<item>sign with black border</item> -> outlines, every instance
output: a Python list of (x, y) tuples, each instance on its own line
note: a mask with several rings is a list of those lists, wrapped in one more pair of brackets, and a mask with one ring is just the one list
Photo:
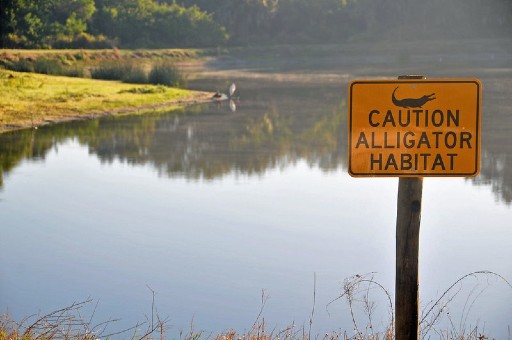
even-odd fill
[(458, 79), (353, 80), (349, 85), (348, 129), (349, 175), (356, 177), (372, 177), (376, 176), (389, 177), (473, 177), (478, 175), (480, 167), (482, 84), (477, 78)]

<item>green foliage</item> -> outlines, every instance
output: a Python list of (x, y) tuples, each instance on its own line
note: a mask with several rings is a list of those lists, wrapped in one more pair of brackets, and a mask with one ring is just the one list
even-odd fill
[(111, 61), (104, 61), (97, 67), (91, 70), (91, 76), (93, 79), (112, 80), (119, 80), (123, 81), (125, 79), (126, 75), (131, 73), (134, 66), (131, 62)]
[(77, 49), (81, 48), (90, 49), (105, 49), (112, 48), (115, 44), (115, 42), (109, 39), (104, 35), (98, 35), (94, 36), (85, 32), (81, 32), (74, 37), (63, 35), (59, 35), (56, 39), (52, 46), (53, 48), (60, 49)]
[(21, 0), (10, 0), (5, 2), (6, 22), (2, 23), (6, 27), (5, 34), (2, 30), (2, 47), (51, 47), (55, 40), (66, 38), (72, 39), (87, 30), (87, 22), (96, 10), (94, 0), (41, 0), (37, 1)]
[(225, 42), (227, 36), (223, 27), (214, 21), (212, 16), (194, 6), (186, 8), (175, 3), (159, 3), (153, 0), (41, 0), (37, 1), (19, 0), (5, 0), (5, 11), (2, 7), (1, 40), (1, 47), (43, 48), (47, 47), (68, 48), (103, 48), (117, 41), (122, 47), (144, 47), (159, 48), (201, 46), (216, 46)]
[(60, 63), (56, 60), (52, 60), (48, 59), (38, 58), (33, 62), (34, 64), (34, 72), (39, 73), (53, 75), (58, 75), (63, 73), (62, 68), (63, 70), (63, 67), (61, 63)]
[(131, 61), (121, 60), (116, 61), (107, 61), (103, 62), (97, 67), (90, 71), (92, 79), (117, 80), (127, 83), (132, 83), (162, 85), (176, 87), (184, 87), (186, 84), (184, 77), (176, 66), (171, 61), (162, 61), (154, 64), (148, 74), (142, 66), (138, 65)]
[(70, 77), (85, 78), (87, 75), (83, 67), (72, 66), (70, 67), (66, 67), (62, 69), (62, 73), (59, 74), (61, 75)]
[(202, 46), (200, 47), (215, 46), (223, 43), (227, 37), (224, 29), (213, 20), (212, 16), (201, 10), (196, 5), (187, 8), (174, 3), (169, 4), (165, 3), (160, 4), (152, 0), (99, 0), (98, 5), (98, 12), (94, 19), (95, 26), (98, 31), (119, 39), (120, 47), (155, 48)]
[(13, 61), (8, 63), (4, 63), (4, 68), (19, 72), (34, 72), (35, 68), (33, 62), (27, 59), (22, 59), (18, 61)]
[(137, 94), (164, 93), (166, 92), (166, 88), (163, 86), (154, 86), (150, 87), (138, 87), (120, 91), (120, 93), (132, 93)]
[(352, 0), (110, 0), (2, 0), (2, 10), (0, 14), (0, 47), (43, 48), (103, 48), (108, 47), (137, 48), (214, 47), (227, 43), (240, 45), (278, 43), (336, 43), (358, 39), (396, 41), (410, 40), (508, 37), (512, 34), (512, 6), (509, 0)]
[(5, 68), (13, 71), (22, 72), (32, 72), (51, 75), (60, 75), (74, 77), (85, 77), (85, 72), (83, 67), (71, 66), (66, 66), (60, 61), (56, 59), (38, 58), (34, 59), (4, 60), (1, 65)]
[(148, 83), (156, 85), (163, 85), (175, 87), (186, 87), (186, 82), (184, 78), (179, 70), (173, 63), (169, 62), (161, 62), (154, 65), (153, 66), (148, 76)]
[(196, 5), (213, 15), (214, 20), (226, 28), (230, 36), (230, 42), (236, 44), (261, 43), (337, 43), (356, 39), (393, 41), (456, 38), (509, 37), (512, 33), (512, 5), (509, 0), (387, 0), (215, 0), (181, 0), (187, 6)]
[(126, 83), (143, 84), (144, 84), (148, 83), (148, 77), (146, 72), (143, 67), (138, 66), (134, 64), (132, 64), (132, 66), (128, 71), (123, 77), (121, 80)]

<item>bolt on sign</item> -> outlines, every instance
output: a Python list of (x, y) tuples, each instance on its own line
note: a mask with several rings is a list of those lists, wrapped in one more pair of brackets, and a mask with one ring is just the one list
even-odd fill
[(481, 82), (477, 79), (415, 79), (413, 80), (354, 80), (349, 85), (349, 113), (348, 117), (349, 139), (349, 174), (356, 177), (385, 176), (414, 177), (435, 176), (458, 176), (469, 177), (476, 176), (480, 169), (481, 113), (482, 89)]

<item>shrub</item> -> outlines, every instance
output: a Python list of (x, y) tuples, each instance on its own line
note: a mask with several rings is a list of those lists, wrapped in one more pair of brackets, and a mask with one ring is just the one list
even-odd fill
[(86, 73), (84, 68), (82, 67), (65, 67), (67, 68), (63, 68), (61, 75), (71, 77), (84, 78), (86, 77)]
[(21, 35), (22, 36), (12, 33), (10, 33), (5, 36), (4, 44), (3, 48), (25, 48), (30, 45), (28, 40), (25, 36)]
[(34, 72), (35, 70), (34, 64), (32, 61), (25, 59), (21, 59), (17, 61), (14, 61), (10, 64), (8, 68), (11, 70), (19, 72)]
[(75, 36), (67, 35), (58, 35), (55, 39), (51, 46), (52, 48), (61, 49), (77, 49), (81, 48), (90, 49), (104, 49), (111, 48), (115, 45), (114, 41), (109, 39), (103, 35), (93, 35), (83, 32)]
[(111, 48), (115, 45), (114, 41), (110, 40), (105, 36), (101, 34), (94, 36), (83, 32), (75, 39), (74, 48), (81, 47), (81, 48), (94, 49)]
[(38, 58), (34, 60), (33, 59), (5, 60), (0, 60), (0, 66), (6, 69), (19, 72), (26, 72), (39, 73), (51, 75), (59, 75), (73, 77), (85, 77), (86, 73), (84, 67), (74, 66), (64, 66), (59, 60), (55, 59)]
[(62, 64), (59, 61), (55, 60), (46, 59), (42, 58), (37, 58), (33, 63), (34, 70), (33, 72), (51, 75), (61, 75), (64, 73)]
[(171, 86), (176, 87), (185, 87), (186, 85), (185, 79), (179, 70), (172, 62), (165, 61), (153, 65), (151, 70), (148, 76), (148, 81), (150, 84)]
[(103, 62), (97, 67), (91, 70), (91, 76), (93, 79), (114, 80), (122, 80), (123, 74), (127, 71), (128, 65), (115, 62)]
[(166, 92), (166, 88), (163, 86), (158, 86), (154, 87), (143, 87), (133, 88), (125, 90), (120, 91), (120, 93), (125, 93), (144, 94), (164, 93)]
[(147, 76), (145, 71), (143, 67), (134, 63), (130, 61), (123, 61), (108, 61), (101, 63), (98, 67), (91, 70), (91, 77), (95, 79), (112, 80), (117, 80), (128, 83), (147, 83)]
[(143, 67), (133, 64), (132, 65), (132, 66), (124, 76), (121, 80), (126, 83), (146, 84), (148, 81), (148, 77)]

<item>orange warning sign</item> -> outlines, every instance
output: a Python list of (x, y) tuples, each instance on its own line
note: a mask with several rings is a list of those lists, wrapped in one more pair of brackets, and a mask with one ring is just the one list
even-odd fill
[(477, 176), (480, 168), (481, 115), (482, 87), (479, 79), (416, 79), (414, 80), (356, 80), (349, 83), (349, 112), (348, 117), (349, 139), (349, 172), (352, 177), (379, 176), (421, 177), (426, 176)]

